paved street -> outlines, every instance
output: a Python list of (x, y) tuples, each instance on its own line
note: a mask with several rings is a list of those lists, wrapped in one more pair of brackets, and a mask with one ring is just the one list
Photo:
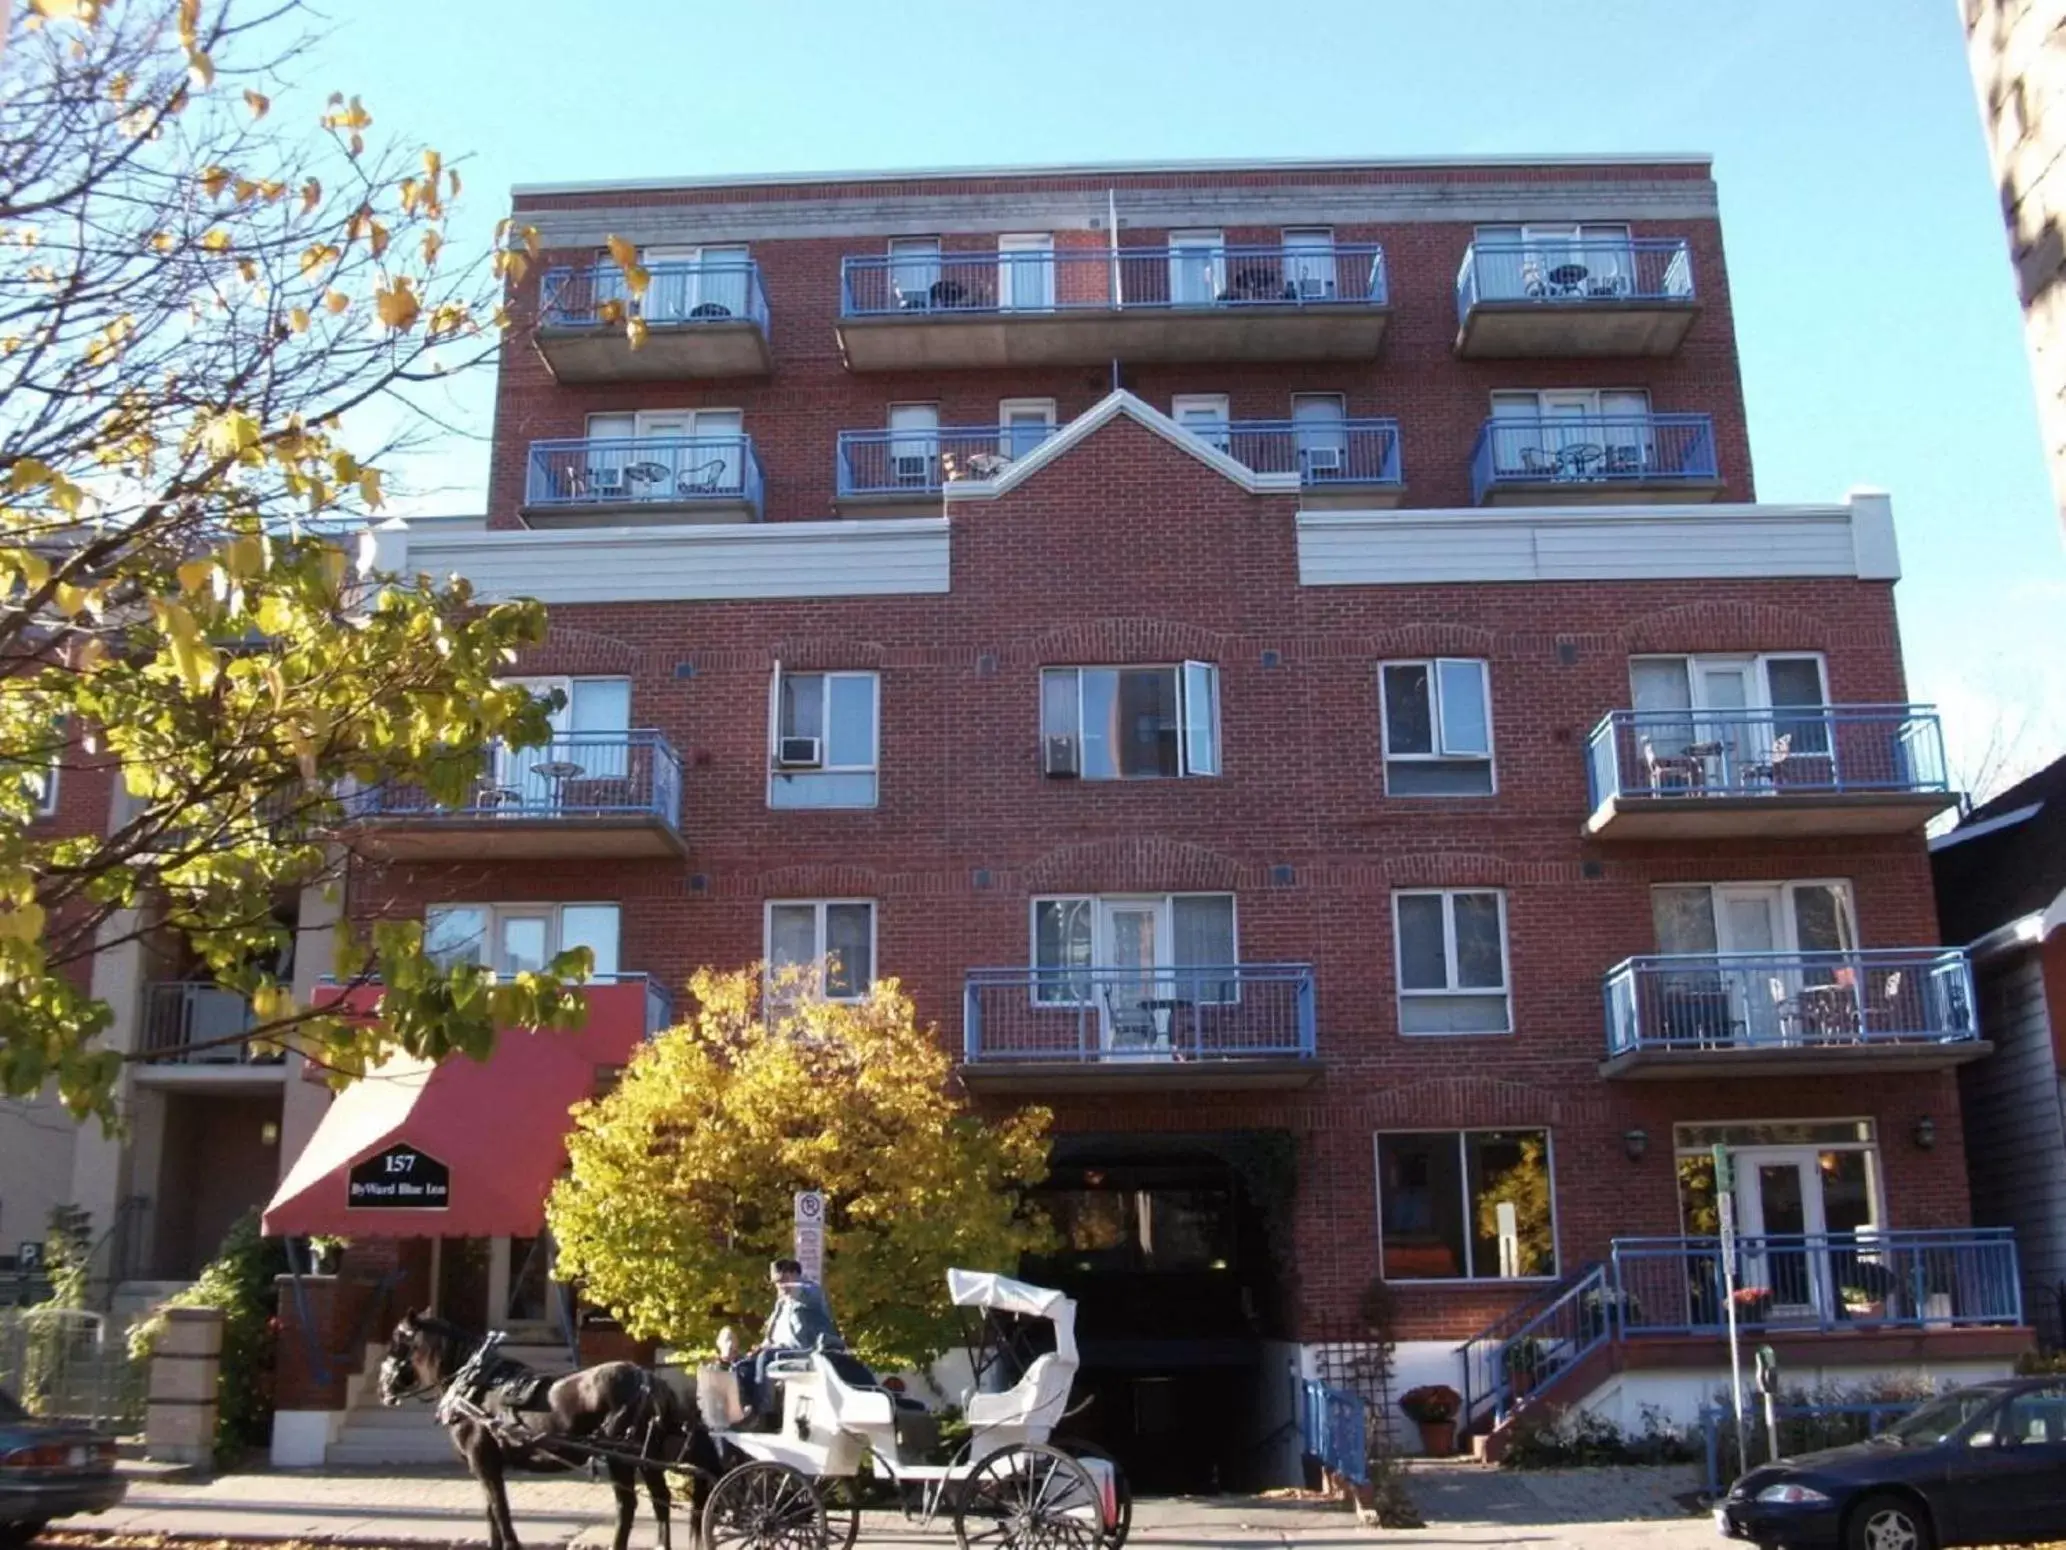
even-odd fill
[[(1671, 1496), (1693, 1486), (1690, 1471), (1599, 1470), (1520, 1475), (1460, 1464), (1416, 1465), (1411, 1486), (1430, 1522), (1424, 1530), (1390, 1532), (1360, 1528), (1347, 1512), (1296, 1502), (1245, 1498), (1156, 1500), (1137, 1507), (1133, 1543), (1176, 1550), (1212, 1546), (1249, 1550), (1294, 1545), (1306, 1550), (1391, 1543), (1420, 1546), (1527, 1545), (1536, 1550), (1585, 1550), (1626, 1544), (1673, 1550), (1714, 1543), (1707, 1519), (1684, 1515)], [(98, 1533), (162, 1534), (201, 1539), (329, 1540), (363, 1545), (486, 1542), (477, 1488), (461, 1475), (440, 1471), (403, 1474), (264, 1472), (230, 1475), (201, 1485), (138, 1479), (122, 1509), (70, 1526)], [(515, 1480), (510, 1489), (518, 1529), (528, 1547), (607, 1545), (613, 1506), (606, 1486), (584, 1480)], [(920, 1532), (894, 1514), (877, 1514), (863, 1528), (864, 1545), (951, 1545), (946, 1524)], [(653, 1546), (652, 1523), (642, 1502), (633, 1545)]]

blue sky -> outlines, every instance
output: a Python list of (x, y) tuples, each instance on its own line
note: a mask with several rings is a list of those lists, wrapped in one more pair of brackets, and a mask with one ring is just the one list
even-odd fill
[[(1834, 500), (1855, 484), (1892, 490), (1907, 576), (1898, 591), (1913, 696), (1943, 705), (1956, 765), (1973, 766), (1997, 729), (2025, 768), (2066, 749), (2066, 552), (2047, 483), (2008, 261), (1953, 0), (1733, 0), (1717, 6), (1594, 0), (1578, 6), (1484, 0), (1295, 7), (1236, 0), (1046, 0), (1038, 6), (787, 0), (551, 6), (526, 0), (351, 0), (309, 64), (307, 86), (362, 92), (383, 131), (466, 156), (470, 236), (483, 243), (514, 182), (1025, 162), (1308, 156), (1703, 151), (1715, 157), (1761, 499)], [(420, 469), (415, 510), (479, 510), (485, 477), (484, 442)], [(491, 386), (484, 375), (455, 394), (460, 417), (486, 437)]]

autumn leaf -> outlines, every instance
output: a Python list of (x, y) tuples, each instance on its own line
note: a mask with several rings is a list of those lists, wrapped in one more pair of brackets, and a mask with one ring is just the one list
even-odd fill
[(254, 120), (263, 118), (270, 109), (270, 101), (268, 97), (254, 89), (247, 88), (242, 94)]
[(408, 277), (399, 277), (389, 285), (375, 292), (376, 311), (383, 324), (396, 331), (407, 331), (412, 327), (421, 310), (421, 302), (414, 292), (413, 283)]

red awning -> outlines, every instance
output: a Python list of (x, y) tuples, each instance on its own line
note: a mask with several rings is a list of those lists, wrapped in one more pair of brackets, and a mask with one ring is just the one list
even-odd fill
[[(338, 1094), (266, 1209), (262, 1230), (271, 1236), (316, 1234), (376, 1237), (529, 1237), (541, 1231), (546, 1194), (565, 1165), (570, 1106), (595, 1094), (599, 1071), (627, 1065), (646, 1032), (646, 989), (641, 981), (589, 987), (589, 1023), (581, 1033), (503, 1031), (486, 1063), (459, 1056), (438, 1064), (394, 1059)], [(416, 1174), (437, 1173), (447, 1184), (444, 1201), (410, 1206), (352, 1205), (352, 1174), (371, 1179), (388, 1153), (417, 1155)]]

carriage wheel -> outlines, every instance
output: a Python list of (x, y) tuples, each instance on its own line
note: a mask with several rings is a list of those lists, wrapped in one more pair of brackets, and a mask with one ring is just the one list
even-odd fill
[(824, 1506), (812, 1481), (797, 1470), (779, 1463), (754, 1461), (727, 1472), (713, 1488), (704, 1509), (703, 1542), (707, 1550), (827, 1550), (827, 1521)]
[(1056, 1439), (1056, 1445), (1079, 1459), (1092, 1458), (1100, 1461), (1109, 1468), (1113, 1481), (1113, 1509), (1111, 1517), (1105, 1526), (1104, 1550), (1122, 1550), (1130, 1534), (1133, 1497), (1129, 1481), (1115, 1458), (1106, 1450), (1096, 1445), (1069, 1439)]
[(852, 1550), (860, 1531), (862, 1490), (860, 1480), (854, 1476), (824, 1481), (818, 1489), (825, 1508), (828, 1550)]
[(1025, 1444), (996, 1451), (977, 1464), (963, 1483), (956, 1509), (954, 1525), (960, 1550), (1099, 1550), (1104, 1534), (1098, 1489), (1086, 1470), (1069, 1455), (1046, 1444)]

